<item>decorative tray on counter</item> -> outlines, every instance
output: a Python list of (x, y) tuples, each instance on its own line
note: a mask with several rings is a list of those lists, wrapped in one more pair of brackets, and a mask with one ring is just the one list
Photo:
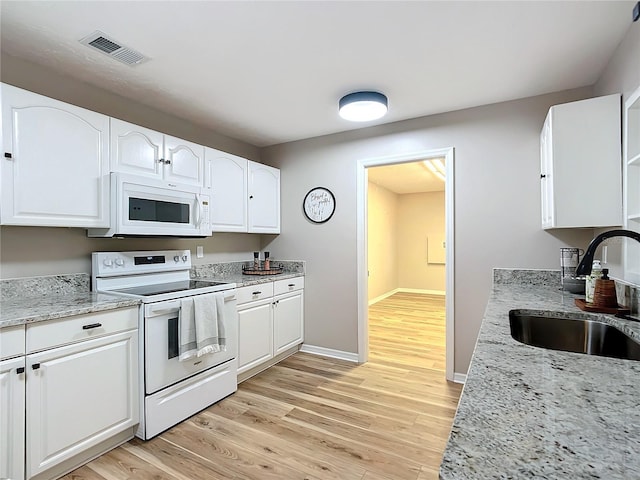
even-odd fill
[(269, 269), (259, 268), (257, 269), (245, 266), (243, 266), (242, 271), (242, 275), (274, 275), (279, 274), (283, 272), (283, 265), (272, 265)]
[(623, 306), (611, 307), (597, 306), (592, 303), (588, 303), (583, 299), (576, 298), (574, 301), (577, 307), (584, 311), (598, 313), (621, 314), (630, 314), (630, 309)]

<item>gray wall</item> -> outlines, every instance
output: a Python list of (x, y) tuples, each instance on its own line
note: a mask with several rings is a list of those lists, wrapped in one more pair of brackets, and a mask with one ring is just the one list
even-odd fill
[[(90, 255), (91, 251), (166, 249), (191, 249), (194, 254), (196, 245), (204, 246), (205, 258), (192, 260), (196, 264), (224, 261), (251, 260), (251, 252), (260, 248), (261, 236), (235, 233), (217, 234), (210, 238), (193, 240), (179, 239), (91, 239), (86, 237), (86, 230), (74, 228), (39, 228), (2, 226), (0, 230), (0, 279), (67, 273), (90, 273)], [(258, 147), (218, 134), (206, 127), (192, 124), (185, 120), (140, 104), (80, 81), (75, 80), (34, 64), (4, 54), (1, 58), (0, 77), (2, 81), (22, 88), (179, 137), (255, 160), (260, 160)]]
[[(283, 234), (269, 242), (269, 248), (292, 258), (304, 258), (307, 262), (305, 297), (305, 341), (310, 344), (350, 352), (357, 352), (356, 164), (358, 160), (414, 151), (455, 147), (455, 372), (466, 373), (489, 294), (493, 267), (559, 268), (559, 248), (563, 246), (585, 247), (592, 235), (592, 230), (545, 232), (540, 226), (539, 159), (539, 133), (549, 107), (555, 104), (591, 97), (592, 89), (586, 88), (432, 116), (266, 148), (262, 153), (264, 161), (282, 169), (282, 216)], [(305, 220), (301, 210), (301, 202), (308, 189), (318, 185), (328, 187), (336, 197), (337, 207), (333, 218), (325, 224), (314, 225)]]

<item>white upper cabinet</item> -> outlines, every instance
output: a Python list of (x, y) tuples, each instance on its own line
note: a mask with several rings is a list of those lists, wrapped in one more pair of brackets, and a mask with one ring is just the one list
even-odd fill
[(615, 94), (554, 106), (550, 108), (541, 133), (541, 207), (543, 228), (608, 227), (622, 225), (621, 120), (620, 94)]
[(210, 189), (212, 207), (211, 220), (213, 232), (280, 233), (280, 173), (279, 169), (248, 160), (244, 158), (206, 147), (205, 152), (205, 162), (206, 166), (205, 187)]
[(248, 208), (248, 231), (251, 233), (269, 233), (276, 234), (280, 233), (280, 170), (269, 166), (250, 161), (248, 163), (248, 191), (249, 195)]
[(163, 134), (149, 129), (111, 118), (111, 170), (126, 173), (162, 178), (164, 162), (163, 155)]
[(248, 180), (248, 160), (244, 158), (206, 147), (205, 152), (206, 172), (208, 173), (205, 177), (205, 186), (211, 188), (211, 223), (213, 232), (248, 232), (248, 192), (247, 188)]
[(204, 179), (204, 146), (164, 134), (150, 129), (112, 118), (111, 123), (111, 171), (147, 176), (173, 183), (202, 186)]
[(109, 190), (108, 186), (109, 162), (109, 117), (2, 83), (2, 149), (1, 167), (2, 205), (0, 213), (0, 223), (8, 225), (55, 226), (68, 227), (109, 227)]
[[(625, 228), (640, 233), (640, 87), (625, 101), (624, 158), (625, 186), (624, 190), (625, 206)], [(640, 244), (631, 239), (625, 239), (624, 248), (624, 275), (625, 279), (640, 286)]]

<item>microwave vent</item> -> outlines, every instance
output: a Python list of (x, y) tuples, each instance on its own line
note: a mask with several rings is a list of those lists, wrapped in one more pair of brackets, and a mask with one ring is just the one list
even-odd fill
[(119, 42), (109, 37), (102, 32), (97, 31), (79, 41), (81, 43), (123, 63), (127, 65), (135, 66), (149, 59), (144, 55), (123, 45)]

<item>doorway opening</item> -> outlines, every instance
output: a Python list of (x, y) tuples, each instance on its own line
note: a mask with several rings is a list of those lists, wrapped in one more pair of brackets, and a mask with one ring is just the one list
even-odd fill
[[(447, 380), (454, 381), (454, 290), (453, 193), (454, 153), (453, 148), (448, 148), (366, 159), (358, 161), (357, 181), (358, 247), (358, 359), (362, 364), (369, 359), (369, 301), (381, 300), (393, 293), (403, 292), (401, 296), (392, 295), (391, 309), (403, 306), (429, 312), (444, 309), (444, 342), (445, 348), (444, 371)], [(380, 233), (369, 246), (369, 176), (375, 184), (386, 183), (390, 190), (412, 190), (420, 187), (406, 185), (415, 182), (421, 174), (440, 182), (440, 194), (436, 184), (431, 184), (432, 193), (413, 195), (396, 202), (403, 213), (396, 222), (385, 210), (394, 209), (394, 195), (378, 190), (372, 191), (371, 198), (377, 202), (372, 208), (382, 208), (382, 214), (373, 218), (372, 231)], [(437, 208), (444, 203), (444, 212), (440, 212), (439, 225), (424, 226), (420, 227), (403, 217), (420, 208), (416, 203), (422, 202), (424, 208)], [(376, 267), (369, 268), (369, 252), (376, 256), (384, 256), (384, 249), (388, 251), (393, 249), (402, 251), (394, 259), (378, 260)], [(413, 169), (408, 179), (398, 181), (401, 185), (392, 186), (388, 179), (408, 168)], [(425, 354), (426, 367), (442, 369), (442, 363)], [(417, 236), (408, 243), (406, 236)], [(434, 314), (433, 319), (436, 325), (438, 315)], [(414, 287), (402, 288), (403, 283)], [(384, 166), (388, 169), (376, 169)]]

